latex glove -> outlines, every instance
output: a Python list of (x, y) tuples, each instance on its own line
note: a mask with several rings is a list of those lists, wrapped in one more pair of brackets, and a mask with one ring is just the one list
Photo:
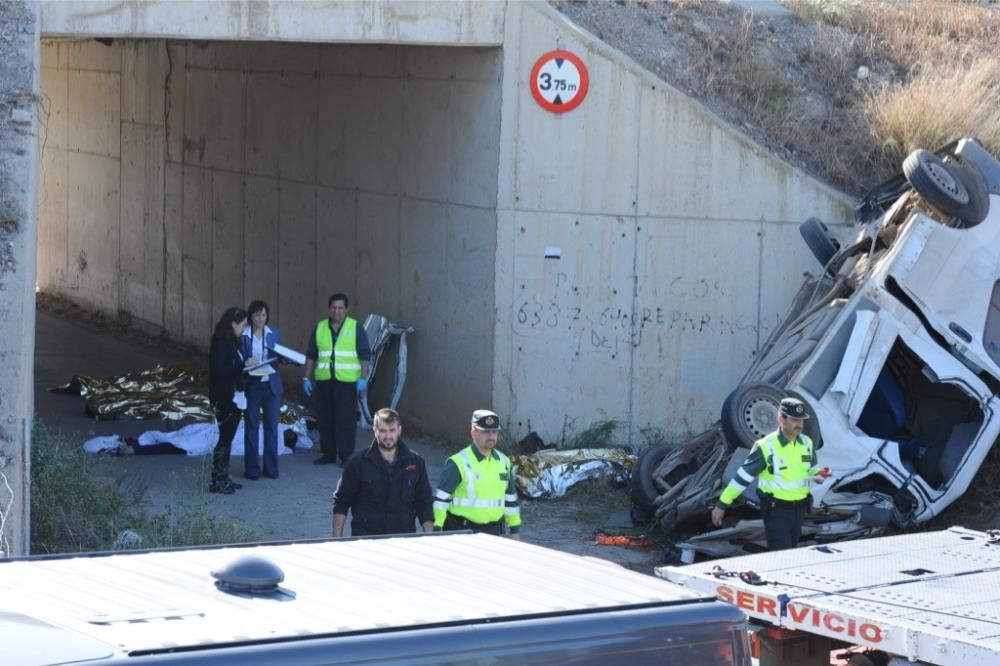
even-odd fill
[(304, 377), (302, 381), (302, 387), (304, 392), (306, 396), (311, 397), (313, 393), (313, 387), (312, 383), (310, 379)]
[(236, 391), (234, 394), (233, 402), (236, 407), (241, 410), (245, 410), (247, 405), (246, 397), (245, 392), (241, 391)]
[(714, 525), (721, 528), (722, 524), (723, 518), (725, 514), (725, 510), (718, 507), (713, 508), (711, 515), (711, 520)]
[(833, 474), (829, 467), (824, 467), (816, 473), (816, 475), (812, 478), (816, 482), (822, 482), (829, 478)]
[(368, 384), (367, 379), (361, 377), (356, 384), (357, 392), (360, 394), (365, 392), (367, 388)]

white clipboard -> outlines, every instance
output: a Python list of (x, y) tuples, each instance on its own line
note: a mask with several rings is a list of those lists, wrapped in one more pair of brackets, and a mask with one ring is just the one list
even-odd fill
[(273, 347), (268, 347), (268, 349), (276, 353), (287, 360), (298, 365), (305, 365), (307, 359), (304, 354), (302, 354), (292, 349), (276, 343)]
[(276, 363), (279, 359), (273, 358), (258, 364), (244, 368), (245, 372), (258, 376), (264, 376), (273, 374), (277, 371), (270, 364)]

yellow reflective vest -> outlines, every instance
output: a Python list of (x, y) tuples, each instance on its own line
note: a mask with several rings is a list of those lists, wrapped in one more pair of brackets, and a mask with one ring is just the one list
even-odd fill
[(810, 494), (810, 480), (818, 471), (815, 465), (816, 459), (812, 441), (808, 436), (801, 433), (797, 439), (782, 446), (778, 439), (778, 430), (756, 442), (761, 449), (768, 466), (758, 476), (758, 490), (767, 493), (780, 500), (789, 501), (799, 501), (804, 499)]
[[(508, 527), (518, 527), (521, 523), (520, 511), (516, 504), (517, 496), (508, 497), (507, 492), (512, 472), (511, 460), (499, 451), (493, 450), (492, 454), (480, 459), (473, 450), (474, 443), (449, 458), (457, 467), (461, 475), (461, 481), (454, 491), (447, 512), (466, 519), (477, 524), (494, 523), (505, 517)], [(445, 511), (436, 507), (435, 516), (435, 525), (440, 527), (444, 523)], [(507, 507), (508, 500), (516, 506)]]
[(317, 382), (331, 379), (331, 364), (333, 368), (333, 375), (337, 381), (350, 383), (357, 382), (361, 377), (361, 363), (357, 353), (357, 321), (347, 316), (342, 324), (335, 345), (328, 319), (321, 320), (317, 325), (315, 334), (318, 354), (315, 375)]

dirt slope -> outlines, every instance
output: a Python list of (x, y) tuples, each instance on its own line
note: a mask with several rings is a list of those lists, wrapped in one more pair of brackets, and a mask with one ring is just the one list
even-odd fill
[(789, 10), (784, 16), (758, 16), (730, 3), (687, 0), (640, 1), (634, 0), (550, 0), (566, 16), (707, 107), (782, 158), (848, 193), (858, 194), (898, 172), (903, 157), (916, 147), (935, 148), (961, 136), (977, 136), (995, 151), (1000, 148), (1000, 62), (995, 49), (1000, 29), (1000, 3), (920, 1), (781, 0)]

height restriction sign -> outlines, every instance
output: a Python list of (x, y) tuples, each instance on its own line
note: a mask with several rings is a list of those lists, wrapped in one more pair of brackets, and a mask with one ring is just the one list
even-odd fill
[(585, 66), (578, 56), (568, 51), (556, 50), (545, 54), (539, 58), (532, 69), (530, 83), (532, 95), (541, 107), (553, 113), (562, 113), (570, 111), (580, 105), (587, 93), (589, 85), (589, 76)]

